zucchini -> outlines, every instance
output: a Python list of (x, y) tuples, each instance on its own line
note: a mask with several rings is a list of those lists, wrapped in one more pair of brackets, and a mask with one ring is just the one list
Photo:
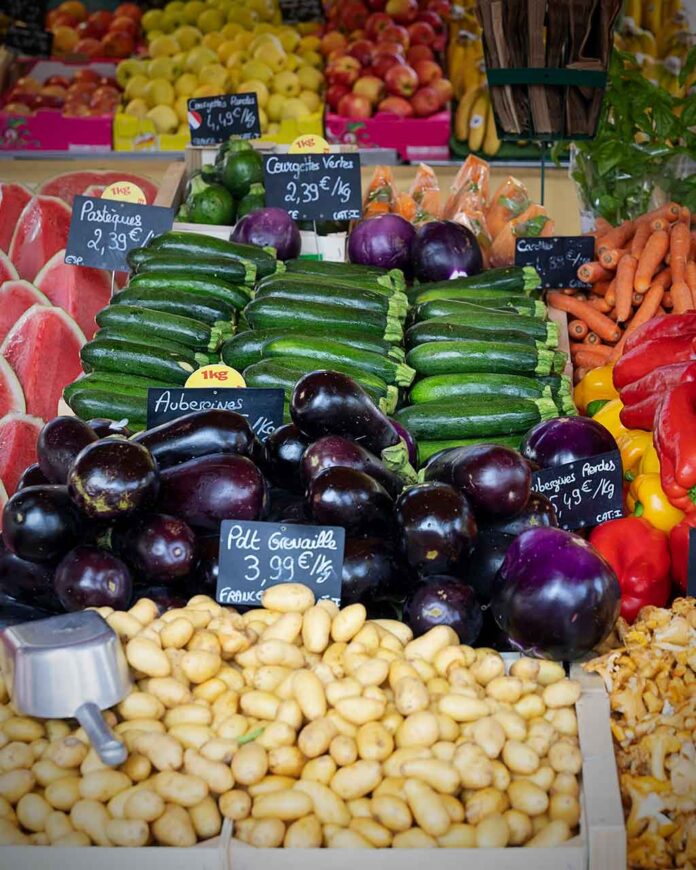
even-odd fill
[(74, 393), (68, 403), (70, 407), (78, 417), (84, 420), (99, 418), (118, 420), (126, 420), (131, 431), (141, 431), (146, 429), (147, 409), (147, 397), (132, 396), (91, 389), (84, 389)]
[(126, 342), (103, 340), (98, 337), (81, 348), (81, 358), (84, 364), (94, 371), (110, 371), (144, 377), (149, 377), (176, 385), (183, 385), (197, 366), (181, 355), (164, 351), (157, 351), (143, 345)]
[(284, 264), (276, 259), (275, 249), (232, 242), (203, 234), (190, 232), (170, 231), (152, 239), (147, 247), (153, 250), (180, 254), (186, 257), (195, 257), (199, 258), (218, 257), (234, 260), (247, 260), (253, 262), (256, 266), (258, 278), (285, 270)]
[(486, 397), (474, 396), (467, 398), (459, 398), (410, 406), (402, 409), (394, 417), (418, 440), (432, 441), (471, 438), (488, 438), (492, 436), (504, 436), (524, 433), (542, 420), (557, 417), (557, 408), (551, 399), (544, 397), (532, 400), (507, 398), (493, 399)]
[(348, 295), (357, 291), (361, 293), (366, 292), (386, 300), (395, 299), (404, 308), (408, 308), (408, 297), (402, 290), (378, 285), (367, 287), (362, 280), (333, 279), (322, 276), (310, 276), (298, 273), (287, 273), (282, 275), (272, 275), (258, 282), (256, 286), (256, 293), (272, 288), (277, 288), (281, 289), (303, 287), (315, 295), (321, 288), (327, 296), (337, 296), (343, 291)]
[(160, 312), (154, 312), (146, 308), (135, 306), (113, 304), (101, 310), (96, 317), (97, 324), (104, 328), (126, 329), (139, 331), (147, 341), (157, 337), (177, 342), (199, 351), (215, 352), (219, 348), (222, 338), (219, 330), (192, 318)]
[(209, 277), (188, 277), (178, 272), (154, 271), (146, 273), (139, 273), (130, 279), (128, 287), (156, 290), (171, 290), (198, 295), (206, 299), (216, 299), (231, 306), (236, 311), (242, 310), (251, 298), (251, 294), (247, 287), (234, 285), (222, 280)]
[[(412, 325), (405, 333), (405, 342), (407, 349), (427, 342), (461, 340), (486, 341), (491, 340), (491, 332), (468, 325), (470, 318), (460, 318), (467, 323), (454, 323), (446, 316), (431, 319)], [(504, 329), (495, 332), (495, 340), (501, 343), (507, 342), (527, 344), (536, 347), (536, 340), (526, 332), (518, 332), (512, 329)]]
[[(512, 266), (487, 270), (473, 276), (454, 278), (447, 281), (424, 283), (417, 286), (418, 296), (434, 291), (445, 290), (473, 292), (484, 291), (495, 292), (501, 294), (516, 294), (521, 293), (526, 295), (541, 287), (541, 278), (532, 266)], [(436, 298), (450, 298), (448, 297), (432, 297)]]
[(478, 313), (482, 314), (488, 311), (494, 310), (502, 311), (509, 310), (546, 320), (546, 307), (543, 302), (520, 295), (518, 296), (501, 296), (494, 299), (474, 299), (465, 301), (441, 299), (433, 300), (419, 304), (415, 308), (415, 320), (418, 321), (430, 319), (435, 317), (461, 314), (473, 318)]
[(320, 367), (330, 369), (337, 365), (349, 365), (359, 370), (376, 375), (389, 384), (405, 387), (411, 384), (415, 376), (415, 371), (404, 363), (399, 363), (382, 355), (343, 346), (330, 339), (302, 336), (291, 336), (271, 339), (262, 346), (262, 358), (284, 357), (288, 356), (305, 359)]
[(325, 334), (331, 334), (336, 328), (344, 332), (379, 337), (391, 342), (399, 342), (403, 336), (402, 324), (396, 318), (374, 312), (361, 312), (358, 317), (353, 310), (330, 304), (304, 303), (295, 300), (266, 298), (252, 301), (244, 310), (245, 319), (252, 328), (267, 329), (299, 328), (306, 324), (316, 327), (323, 327)]
[(519, 450), (521, 441), (519, 434), (514, 436), (507, 436), (453, 440), (422, 441), (417, 442), (418, 462), (421, 467), (432, 457), (436, 454), (444, 450), (460, 447), (474, 446), (482, 443), (489, 444), (497, 444)]
[(232, 334), (236, 311), (229, 305), (211, 297), (206, 299), (198, 295), (173, 290), (151, 289), (129, 286), (113, 297), (113, 303), (137, 306), (154, 311), (163, 312), (191, 318), (219, 328), (223, 334)]
[(551, 374), (546, 376), (539, 378), (540, 383), (550, 387), (553, 397), (557, 404), (563, 415), (572, 416), (577, 415), (577, 410), (573, 398), (573, 389), (572, 384), (567, 375), (561, 374)]
[(372, 286), (372, 284), (404, 290), (405, 284), (404, 273), (398, 269), (385, 270), (379, 267), (341, 262), (311, 260), (302, 258), (284, 262), (289, 273), (297, 273), (340, 281), (347, 279), (353, 280), (358, 279), (368, 282), (365, 286)]
[(479, 373), (469, 373), (434, 375), (421, 380), (410, 389), (409, 400), (412, 405), (473, 395), (486, 396), (493, 398), (501, 398), (506, 397), (535, 399), (544, 396), (552, 398), (551, 388), (542, 384), (536, 378), (507, 374)]
[(465, 341), (444, 341), (426, 343), (409, 350), (405, 361), (421, 375), (431, 375), (465, 373), (501, 373), (517, 374), (521, 373), (550, 374), (554, 361), (554, 352), (542, 346), (532, 347), (523, 344)]
[(200, 353), (182, 344), (155, 336), (145, 337), (141, 331), (124, 328), (109, 327), (105, 329), (101, 329), (98, 334), (99, 339), (135, 344), (154, 349), (177, 354), (188, 360), (196, 367), (209, 364), (211, 360), (206, 354)]
[[(135, 271), (139, 274), (144, 274), (161, 271), (174, 272), (186, 277), (209, 278), (225, 281), (234, 285), (241, 284), (254, 284), (256, 277), (256, 265), (250, 261), (226, 259), (218, 257), (201, 258), (187, 257), (171, 253), (159, 252), (145, 248), (138, 250), (143, 253), (136, 258)], [(129, 254), (128, 259), (130, 264), (131, 259)]]
[(535, 340), (555, 349), (558, 345), (559, 332), (557, 323), (512, 312), (496, 311), (484, 311), (472, 314), (466, 326), (497, 337), (501, 332), (510, 331), (525, 333)]
[(394, 317), (403, 321), (407, 315), (408, 305), (405, 295), (400, 293), (390, 296), (336, 284), (328, 285), (321, 283), (309, 283), (305, 281), (281, 280), (274, 280), (266, 284), (262, 282), (256, 289), (255, 299), (271, 298), (323, 304), (330, 304), (355, 311), (369, 311)]
[(132, 375), (115, 372), (103, 372), (99, 371), (81, 377), (65, 387), (63, 393), (65, 400), (69, 403), (70, 397), (76, 392), (86, 389), (94, 389), (126, 395), (139, 396), (147, 396), (148, 388), (161, 388), (165, 389), (172, 386), (171, 382), (157, 381), (147, 378), (140, 378)]

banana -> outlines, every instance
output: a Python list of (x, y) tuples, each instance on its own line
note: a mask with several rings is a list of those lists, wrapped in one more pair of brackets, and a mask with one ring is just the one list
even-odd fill
[(458, 105), (455, 115), (455, 136), (458, 141), (466, 142), (469, 137), (469, 120), (472, 108), (482, 91), (481, 87), (474, 87), (465, 92)]
[(626, 0), (624, 11), (625, 16), (632, 18), (637, 27), (641, 27), (642, 13), (642, 0)]
[(483, 145), (483, 153), (490, 157), (494, 157), (498, 152), (501, 146), (501, 140), (498, 138), (493, 111), (492, 104), (489, 99), (487, 115), (486, 116), (486, 124), (485, 135)]
[(642, 13), (642, 19), (643, 27), (649, 30), (653, 35), (657, 36), (660, 32), (662, 17), (662, 0), (643, 0)]
[(487, 93), (484, 91), (475, 100), (472, 107), (468, 125), (468, 146), (471, 151), (479, 151), (483, 144), (486, 126), (486, 118), (488, 110), (489, 101)]

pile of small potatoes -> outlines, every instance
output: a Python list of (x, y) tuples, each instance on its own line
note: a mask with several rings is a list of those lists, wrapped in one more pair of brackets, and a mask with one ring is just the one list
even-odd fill
[(77, 723), (18, 716), (0, 685), (0, 844), (70, 846), (190, 846), (219, 834), (224, 817), (233, 821), (235, 837), (256, 847), (298, 847), (381, 848), (555, 846), (570, 838), (580, 822), (579, 775), (582, 763), (574, 706), (580, 695), (580, 684), (566, 678), (561, 664), (525, 658), (514, 661), (508, 673), (498, 653), (461, 645), (452, 629), (440, 625), (414, 640), (410, 628), (394, 620), (367, 620), (364, 605), (354, 604), (339, 610), (330, 600), (316, 602), (308, 587), (288, 583), (265, 590), (261, 608), (241, 614), (198, 595), (184, 607), (159, 614), (154, 602), (142, 598), (127, 612), (98, 610), (122, 640), (136, 683), (133, 690), (106, 718), (130, 751), (126, 762), (116, 769), (104, 767)]

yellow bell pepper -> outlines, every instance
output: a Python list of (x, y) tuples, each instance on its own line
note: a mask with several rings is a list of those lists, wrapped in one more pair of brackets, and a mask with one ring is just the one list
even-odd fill
[(618, 397), (610, 401), (595, 414), (592, 419), (604, 426), (616, 439), (621, 435), (628, 431), (622, 424), (619, 416), (623, 406), (622, 402)]
[(627, 496), (627, 505), (633, 515), (644, 518), (654, 527), (667, 533), (684, 519), (684, 513), (671, 505), (661, 486), (659, 473), (641, 474), (632, 481)]
[[(620, 451), (624, 475), (627, 479), (631, 479), (639, 473), (643, 473), (653, 469), (640, 470), (646, 453), (650, 448), (654, 450), (652, 437), (652, 433), (644, 430), (624, 430), (616, 439)], [(657, 471), (659, 472), (659, 463)]]
[(613, 384), (613, 365), (605, 365), (589, 371), (575, 387), (573, 395), (574, 401), (581, 414), (585, 413), (590, 402), (597, 400), (610, 400), (618, 398), (619, 394)]
[(652, 440), (650, 444), (643, 454), (638, 470), (638, 474), (648, 474), (655, 473), (659, 474), (660, 470), (659, 456)]

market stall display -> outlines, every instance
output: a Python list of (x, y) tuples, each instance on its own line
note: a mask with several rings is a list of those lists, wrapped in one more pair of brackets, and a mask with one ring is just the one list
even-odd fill
[(80, 0), (66, 0), (46, 13), (46, 26), (53, 35), (53, 52), (57, 55), (75, 55), (90, 58), (126, 58), (135, 52), (141, 33), (140, 23), (143, 13), (138, 3), (126, 2), (122, 3), (113, 10), (102, 9), (90, 12)]

